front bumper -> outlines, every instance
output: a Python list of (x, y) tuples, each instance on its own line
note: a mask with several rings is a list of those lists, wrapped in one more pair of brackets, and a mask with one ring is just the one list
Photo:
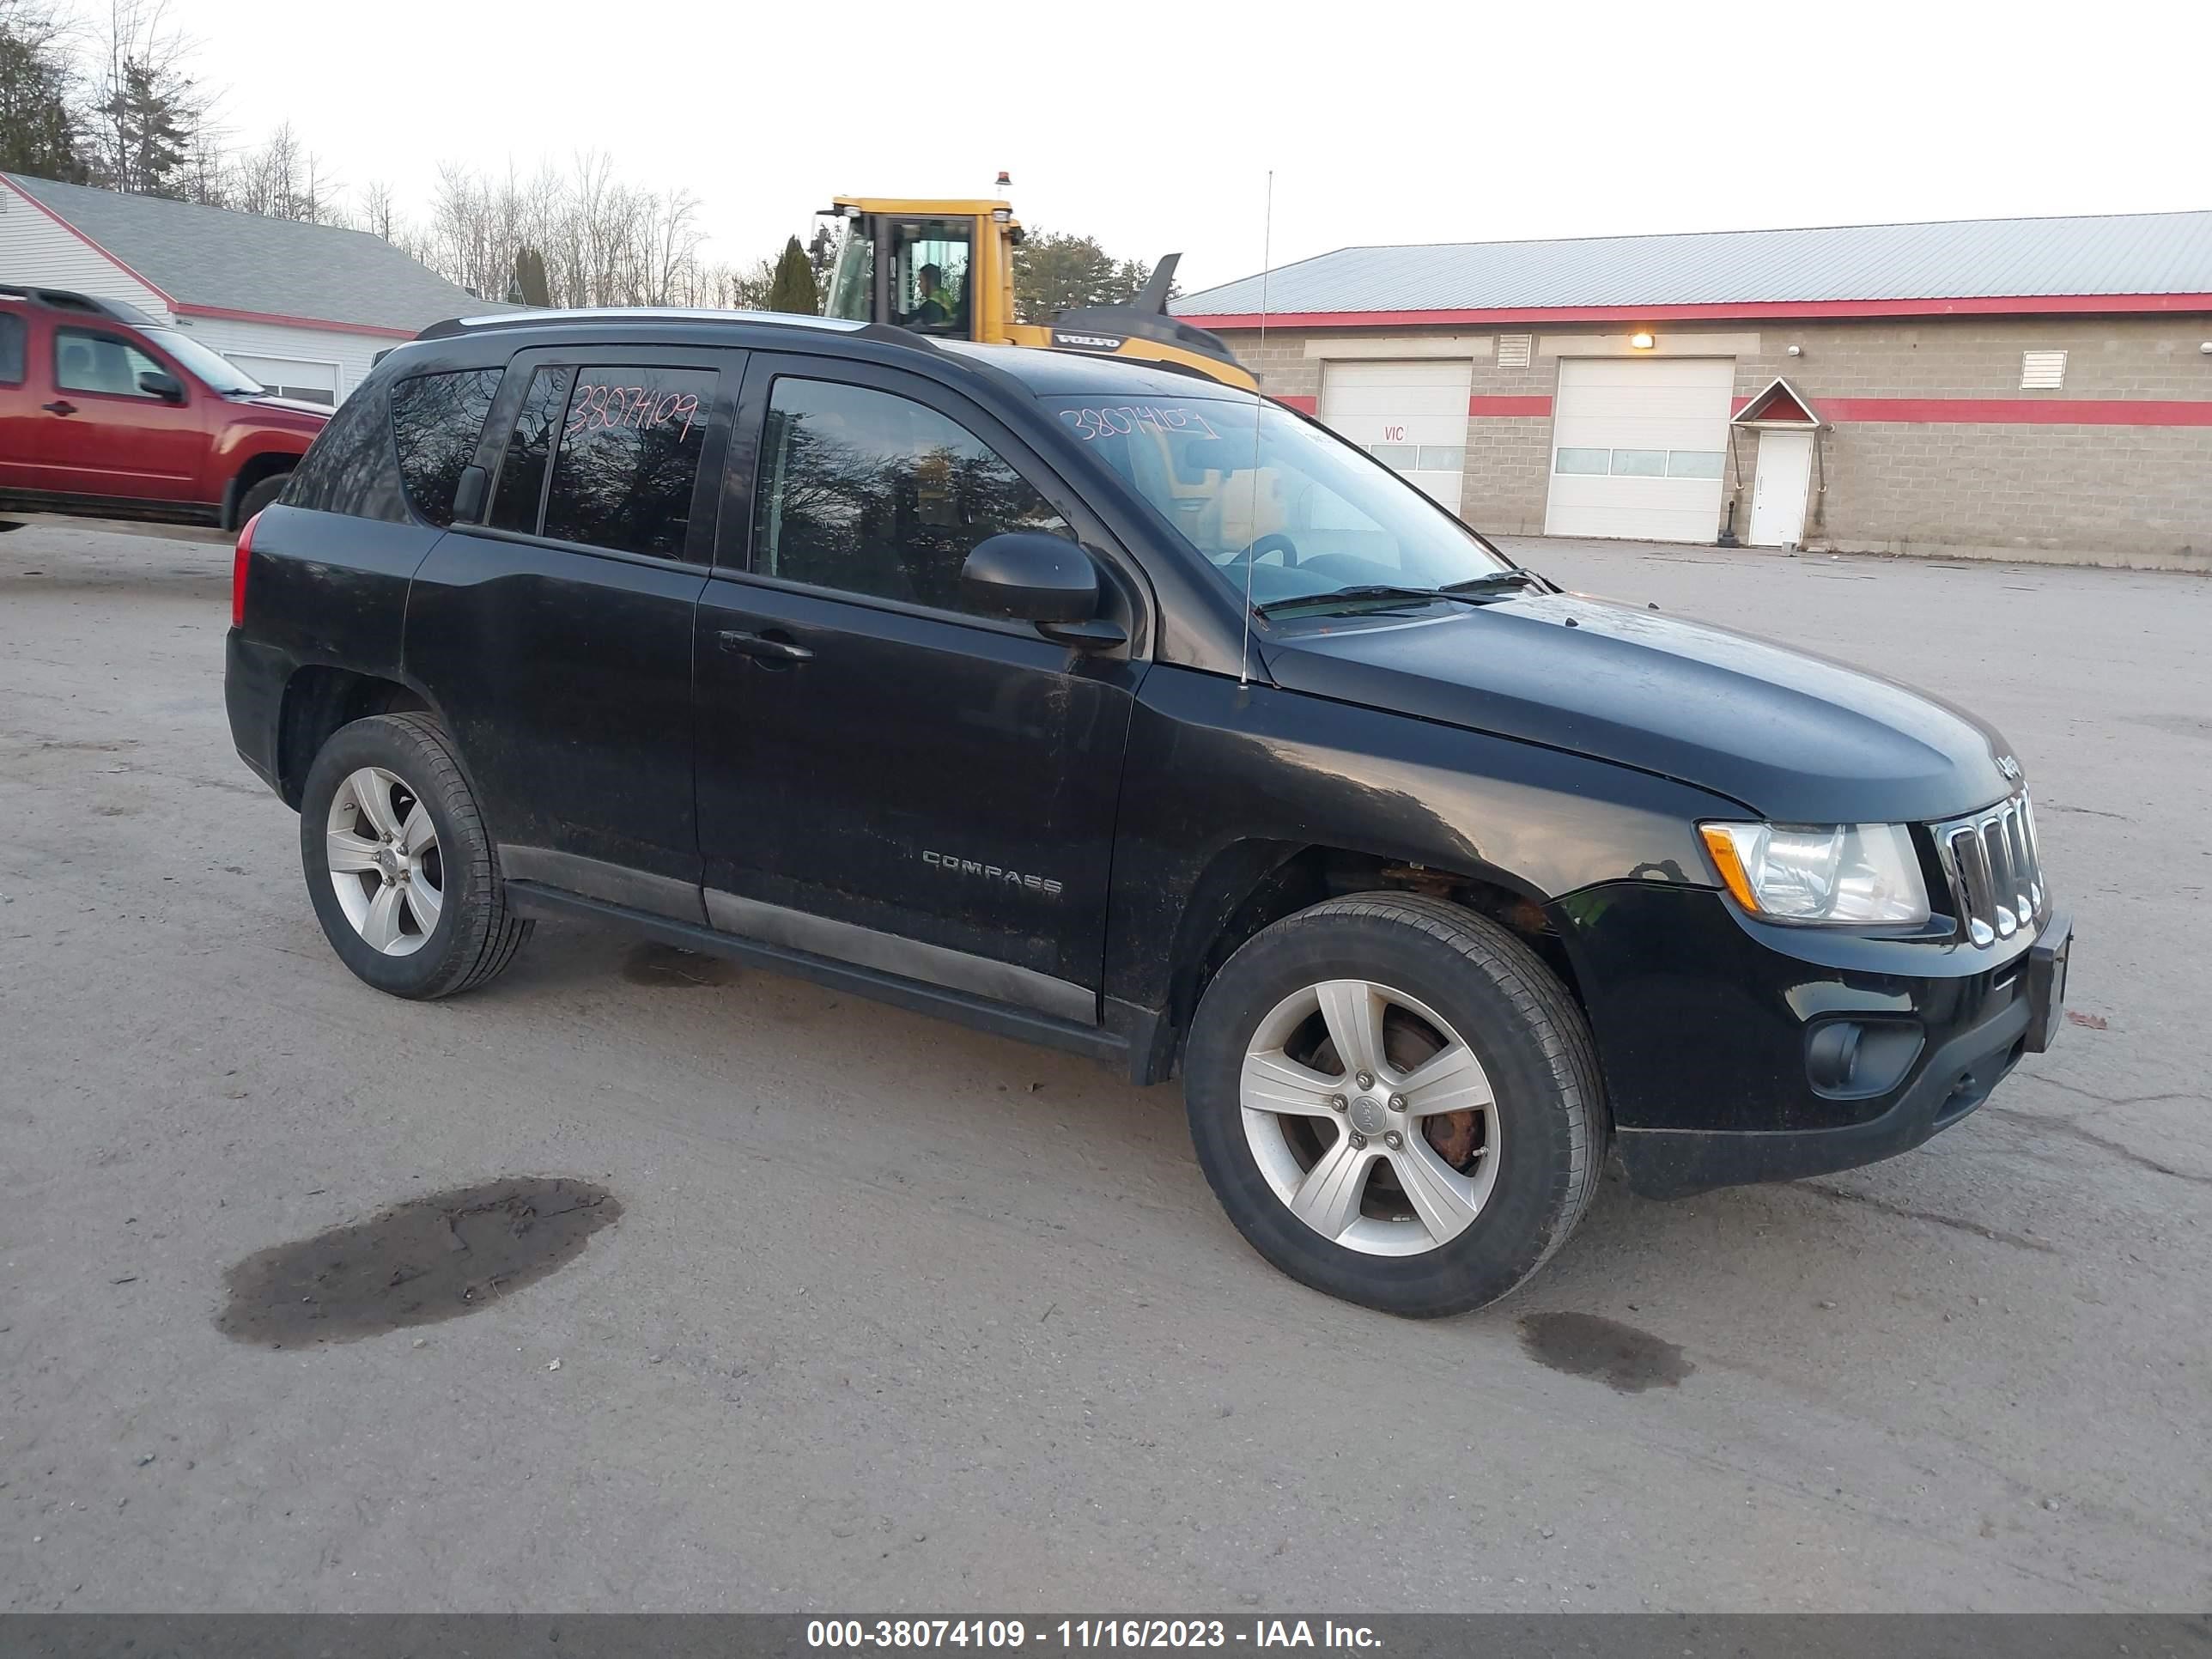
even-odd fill
[(1618, 884), (1562, 901), (1557, 914), (1597, 1041), (1620, 1155), (1632, 1189), (1647, 1197), (1677, 1197), (1725, 1185), (1794, 1179), (1864, 1164), (1909, 1150), (1971, 1113), (2026, 1054), (2046, 1048), (2062, 1018), (2069, 921), (2058, 915), (2001, 951), (1778, 927), (1746, 921), (1717, 891), (1654, 883)]

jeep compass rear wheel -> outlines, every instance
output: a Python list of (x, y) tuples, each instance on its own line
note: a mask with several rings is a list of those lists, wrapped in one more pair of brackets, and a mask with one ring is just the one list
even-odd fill
[(1277, 1267), (1313, 1286), (1383, 1310), (1425, 1317), (1465, 1310), (1502, 1297), (1534, 1272), (1573, 1229), (1595, 1192), (1605, 1142), (1595, 1060), (1578, 1009), (1539, 958), (1505, 930), (1457, 906), (1418, 896), (1378, 893), (1322, 903), (1248, 940), (1214, 977), (1200, 1007), (1185, 1064), (1186, 1096), (1196, 1150), (1210, 1182), (1240, 1231)]
[(532, 927), (509, 913), (492, 847), (470, 790), (441, 728), (424, 714), (395, 714), (357, 720), (339, 730), (317, 755), (303, 788), (301, 823), (302, 864), (315, 909), (333, 949), (358, 977), (381, 990), (408, 998), (432, 999), (475, 987), (503, 969)]

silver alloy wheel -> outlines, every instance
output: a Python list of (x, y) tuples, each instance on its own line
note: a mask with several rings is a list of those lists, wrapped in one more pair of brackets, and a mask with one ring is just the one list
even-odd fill
[[(1239, 1088), (1244, 1133), (1260, 1170), (1279, 1198), (1306, 1224), (1338, 1244), (1375, 1255), (1413, 1255), (1437, 1249), (1467, 1230), (1486, 1204), (1496, 1181), (1500, 1145), (1498, 1113), (1487, 1076), (1469, 1047), (1434, 1011), (1401, 991), (1365, 981), (1345, 980), (1310, 985), (1285, 999), (1261, 1021), (1248, 1048)], [(1455, 1167), (1431, 1143), (1436, 1133), (1471, 1142)]]
[(406, 956), (421, 948), (434, 931), (443, 907), (443, 868), (438, 838), (426, 805), (400, 776), (381, 767), (363, 767), (347, 775), (333, 795), (326, 822), (326, 860), (336, 896), (349, 920), (367, 943), (385, 955)]

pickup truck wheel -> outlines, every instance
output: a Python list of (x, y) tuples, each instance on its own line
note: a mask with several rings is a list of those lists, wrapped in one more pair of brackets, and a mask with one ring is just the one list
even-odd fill
[(1270, 1262), (1310, 1285), (1386, 1312), (1431, 1317), (1472, 1310), (1504, 1296), (1534, 1273), (1573, 1230), (1595, 1192), (1606, 1142), (1600, 1078), (1588, 1030), (1571, 997), (1537, 957), (1504, 929), (1455, 905), (1423, 896), (1381, 892), (1328, 901), (1271, 926), (1243, 945), (1212, 978), (1196, 1014), (1184, 1065), (1187, 1107), (1200, 1164), (1234, 1224)]
[(288, 471), (261, 480), (246, 490), (240, 500), (237, 513), (237, 523), (241, 526), (276, 499), (287, 483), (289, 475)]
[(410, 713), (373, 716), (341, 727), (317, 755), (305, 782), (301, 812), (301, 860), (314, 908), (334, 951), (357, 976), (380, 990), (410, 999), (431, 1000), (476, 987), (505, 969), (532, 927), (509, 913), (491, 842), (445, 735), (429, 717)]

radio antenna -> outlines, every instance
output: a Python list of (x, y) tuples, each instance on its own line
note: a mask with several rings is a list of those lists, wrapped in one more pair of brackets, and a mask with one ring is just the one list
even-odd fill
[[(1240, 652), (1239, 690), (1249, 687), (1252, 607), (1254, 549), (1259, 538), (1258, 534), (1262, 404), (1255, 392), (1250, 516), (1247, 526), (1249, 537), (1245, 552), (1245, 579), (1243, 641)], [(1273, 168), (1267, 170), (1263, 212), (1263, 256), (1257, 357), (1263, 365), (1268, 307), (1268, 283), (1272, 256), (1272, 211)]]

